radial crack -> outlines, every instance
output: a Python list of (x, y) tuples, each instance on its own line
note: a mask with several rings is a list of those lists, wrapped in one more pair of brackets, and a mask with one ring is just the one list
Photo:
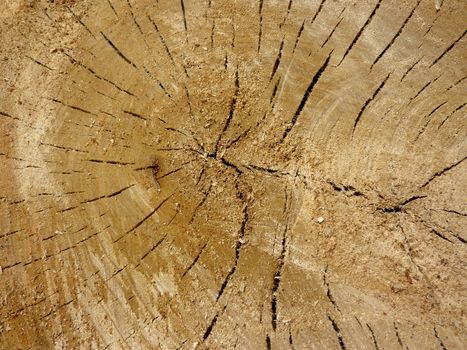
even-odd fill
[(439, 337), (436, 327), (433, 328), (435, 336), (437, 339), (439, 343), (442, 350), (447, 350), (447, 349), (440, 337)]
[(235, 273), (240, 256), (241, 250), (245, 243), (246, 227), (249, 219), (248, 210), (248, 203), (244, 201), (246, 200), (245, 195), (238, 188), (238, 183), (237, 186), (237, 195), (243, 203), (243, 207), (242, 211), (243, 217), (239, 231), (239, 237), (236, 244), (235, 249), (235, 255), (234, 262), (232, 267), (226, 276), (220, 288), (216, 298), (216, 303), (223, 294), (230, 280)]
[(409, 99), (409, 104), (415, 99), (426, 89), (433, 83), (437, 81), (441, 76), (440, 74), (439, 76), (431, 80), (424, 85), (414, 96)]
[(82, 21), (68, 6), (66, 6), (67, 10), (71, 13), (73, 17), (90, 35), (95, 39), (97, 39), (96, 37), (91, 31)]
[(184, 272), (181, 277), (182, 278), (186, 276), (184, 275), (187, 275), (198, 261), (204, 250), (207, 245), (207, 243), (205, 243), (200, 250), (193, 261), (189, 266)]
[(447, 172), (459, 165), (466, 159), (467, 159), (467, 157), (465, 157), (463, 158), (449, 166), (437, 172), (430, 177), (420, 188), (421, 189), (425, 187), (431, 183), (434, 180), (439, 177), (443, 175)]
[(433, 66), (440, 60), (455, 47), (456, 44), (464, 37), (467, 32), (467, 30), (465, 30), (459, 38), (454, 41), (451, 45), (442, 52), (440, 56), (437, 57), (429, 67), (430, 68)]
[(377, 57), (373, 63), (371, 64), (370, 69), (371, 70), (376, 63), (381, 59), (386, 52), (393, 44), (400, 35), (404, 29), (410, 19), (413, 15), (416, 9), (419, 5), (421, 1), (422, 0), (418, 0), (416, 4), (411, 11), (407, 18), (406, 18), (401, 26), (398, 31), (393, 38), (383, 50)]
[(327, 276), (328, 266), (326, 266), (323, 276), (323, 282), (326, 288), (326, 293), (327, 297), (335, 309), (339, 312), (341, 312), (337, 304), (331, 291), (329, 283), (327, 279)]
[(237, 103), (238, 96), (239, 92), (239, 82), (238, 67), (235, 74), (235, 90), (233, 95), (231, 99), (228, 116), (225, 123), (223, 128), (218, 137), (217, 141), (215, 145), (215, 149), (212, 155), (215, 159), (217, 156), (219, 149), (221, 140), (224, 133), (226, 132), (230, 125), (234, 115)]
[(440, 124), (437, 129), (439, 130), (448, 120), (448, 119), (458, 111), (464, 107), (467, 103), (463, 103), (454, 110), (446, 117), (444, 119)]
[[(219, 315), (220, 317), (221, 312), (218, 312), (213, 318), (209, 324), (203, 335), (203, 342), (205, 342), (208, 338), (217, 322)], [(226, 308), (225, 306), (222, 312), (225, 311), (225, 307)]]
[(82, 112), (86, 114), (97, 115), (93, 113), (80, 107), (72, 105), (67, 104), (60, 100), (54, 98), (49, 100), (60, 104), (68, 108)]
[(285, 266), (285, 259), (287, 254), (288, 246), (289, 217), (290, 206), (289, 199), (289, 195), (285, 187), (285, 193), (283, 214), (286, 222), (282, 235), (281, 247), (281, 251), (278, 259), (279, 261), (274, 275), (272, 288), (271, 291), (271, 322), (273, 331), (276, 331), (277, 327), (277, 302), (278, 292), (282, 278), (284, 266)]
[(317, 17), (321, 11), (326, 0), (322, 0), (320, 3), (318, 8), (316, 12), (312, 18), (310, 22), (311, 25)]
[(420, 137), (425, 131), (427, 127), (431, 120), (431, 118), (430, 117), (440, 108), (448, 102), (449, 101), (444, 101), (432, 110), (427, 116), (423, 117), (423, 119), (427, 119), (425, 123), (420, 130), (415, 138), (413, 142), (417, 142)]
[(404, 78), (408, 75), (417, 64), (421, 61), (424, 56), (421, 56), (420, 58), (413, 63), (401, 77), (400, 81), (402, 82)]
[(152, 248), (143, 255), (138, 262), (135, 267), (137, 268), (146, 257), (153, 252), (156, 248), (160, 246), (160, 244), (164, 241), (167, 236), (167, 234), (165, 234), (162, 238), (153, 245)]
[(329, 40), (337, 29), (342, 21), (344, 17), (341, 17), (342, 14), (345, 9), (343, 9), (339, 15), (340, 18), (328, 36), (322, 44), (321, 47), (324, 47)]
[(262, 36), (263, 17), (262, 14), (263, 4), (263, 0), (259, 0), (259, 29), (258, 40), (257, 53), (259, 53), (260, 52)]
[(284, 41), (284, 39), (282, 39), (278, 53), (278, 54), (275, 61), (269, 81), (270, 80), (271, 82), (280, 64), (282, 56)]
[(204, 193), (204, 195), (202, 199), (198, 205), (196, 206), (194, 210), (191, 218), (189, 222), (189, 224), (192, 224), (195, 218), (198, 211), (203, 205), (207, 199), (211, 191), (212, 187), (212, 182), (211, 182), (208, 188)]
[(330, 321), (338, 339), (339, 345), (341, 350), (346, 350), (346, 346), (340, 329), (337, 324), (335, 320), (329, 316), (328, 317), (329, 321)]
[(387, 75), (387, 76), (374, 92), (372, 96), (365, 102), (355, 120), (352, 132), (352, 137), (354, 134), (361, 117), (370, 103), (371, 102), (375, 99), (378, 94), (382, 89), (386, 83), (389, 78), (390, 74)]
[(102, 32), (101, 33), (101, 34), (104, 38), (106, 41), (123, 60), (137, 69), (137, 66), (123, 54), (109, 38)]
[(295, 125), (305, 106), (311, 93), (312, 93), (313, 89), (318, 82), (320, 78), (325, 71), (329, 63), (331, 57), (332, 51), (323, 64), (318, 70), (312, 79), (304, 94), (300, 103), (291, 120), (290, 124), (286, 128), (281, 138), (280, 142), (283, 143), (283, 142), (290, 132)]
[(113, 243), (116, 243), (126, 236), (128, 234), (134, 231), (140, 226), (154, 215), (157, 211), (157, 210), (161, 208), (163, 204), (164, 204), (172, 197), (174, 193), (173, 193), (160, 202), (160, 204), (158, 205), (149, 213), (143, 218), (135, 224), (132, 228), (115, 240), (114, 239)]
[(380, 6), (382, 0), (378, 0), (378, 1), (366, 21), (357, 34), (352, 41), (350, 45), (346, 50), (341, 60), (337, 65), (338, 66), (339, 66), (349, 53), (357, 42), (365, 29), (369, 24), (373, 18), (376, 12)]
[(403, 345), (402, 340), (399, 334), (398, 329), (395, 322), (394, 321), (393, 325), (397, 339), (397, 340), (399, 344), (402, 349), (404, 348)]
[(366, 325), (370, 332), (372, 336), (373, 343), (375, 347), (375, 350), (379, 350), (379, 347), (377, 342), (376, 337), (373, 330), (370, 326), (371, 325), (367, 324)]
[(39, 61), (27, 55), (24, 56), (26, 57), (32, 61), (40, 66), (52, 71), (54, 70), (54, 69)]

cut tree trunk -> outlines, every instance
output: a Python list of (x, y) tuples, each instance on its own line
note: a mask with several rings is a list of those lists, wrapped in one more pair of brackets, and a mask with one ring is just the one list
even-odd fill
[(8, 0), (0, 3), (0, 349), (464, 349), (466, 345), (466, 242), (467, 212), (466, 35), (467, 11), (466, 1), (402, 0), (114, 0), (84, 1)]

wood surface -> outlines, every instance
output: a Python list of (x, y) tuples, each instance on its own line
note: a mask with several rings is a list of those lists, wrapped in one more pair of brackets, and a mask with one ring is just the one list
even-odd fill
[(0, 3), (0, 349), (422, 349), (466, 349), (466, 252), (467, 202), (466, 46), (467, 2), (459, 0), (97, 0), (7, 0)]

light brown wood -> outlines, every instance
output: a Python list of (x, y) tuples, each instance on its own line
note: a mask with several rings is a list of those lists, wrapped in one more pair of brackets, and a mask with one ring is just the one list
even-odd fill
[(466, 184), (466, 6), (464, 1), (402, 0), (349, 1), (345, 0), (154, 0), (44, 1), (11, 0), (0, 3), (0, 349), (465, 349), (466, 276), (465, 272)]

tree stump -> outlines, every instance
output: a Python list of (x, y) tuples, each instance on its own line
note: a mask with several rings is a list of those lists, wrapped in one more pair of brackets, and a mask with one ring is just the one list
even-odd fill
[(0, 5), (1, 94), (0, 103), (0, 185), (0, 349), (463, 349), (466, 345), (466, 151), (466, 5), (465, 1), (395, 0), (155, 0), (8, 0)]

